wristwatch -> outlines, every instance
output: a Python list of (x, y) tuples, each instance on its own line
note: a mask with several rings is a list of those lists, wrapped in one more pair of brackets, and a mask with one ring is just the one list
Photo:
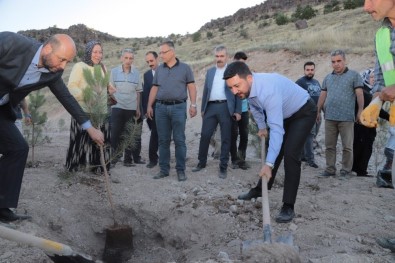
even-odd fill
[(192, 104), (189, 106), (196, 108), (197, 108), (197, 105), (196, 104)]
[(269, 162), (264, 163), (271, 168), (275, 167), (274, 166), (274, 164)]

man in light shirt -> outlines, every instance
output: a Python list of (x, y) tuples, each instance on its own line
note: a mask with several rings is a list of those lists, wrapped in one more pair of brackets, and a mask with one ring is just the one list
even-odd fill
[[(286, 223), (291, 221), (295, 217), (294, 209), (301, 173), (301, 163), (300, 158), (304, 143), (315, 122), (317, 114), (317, 109), (316, 105), (305, 90), (289, 79), (276, 73), (252, 73), (245, 62), (235, 61), (228, 66), (224, 73), (224, 78), (227, 84), (235, 95), (242, 99), (248, 98), (250, 109), (257, 124), (259, 129), (258, 135), (262, 138), (268, 136), (268, 127), (270, 132), (269, 146), (265, 164), (263, 164), (259, 175), (261, 177), (265, 176), (269, 180), (268, 185), (269, 190), (271, 189), (279, 166), (284, 158), (284, 166), (285, 176), (284, 180), (283, 203), (280, 213), (276, 216), (276, 221), (280, 223)], [(251, 189), (248, 193), (240, 195), (238, 198), (244, 200), (249, 200), (261, 196), (261, 179), (260, 179), (256, 187)]]

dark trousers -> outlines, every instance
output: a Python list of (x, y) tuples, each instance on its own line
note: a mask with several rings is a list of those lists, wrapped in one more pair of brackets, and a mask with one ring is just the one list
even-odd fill
[(16, 208), (18, 204), (19, 196), (25, 167), (29, 150), (29, 146), (18, 129), (14, 124), (15, 120), (10, 115), (10, 110), (7, 105), (3, 106), (0, 106), (0, 154), (3, 154), (0, 158), (0, 208)]
[[(142, 121), (138, 120), (136, 124), (135, 122), (136, 110), (128, 110), (117, 108), (112, 108), (111, 115), (111, 147), (113, 151), (113, 158), (118, 159), (122, 157), (122, 148), (124, 148), (124, 162), (132, 162), (133, 160), (136, 162), (140, 160), (141, 144), (141, 130)], [(128, 123), (132, 124), (131, 129), (138, 129), (134, 138), (129, 140), (129, 138), (126, 140), (132, 143), (126, 145), (122, 145), (124, 143), (124, 138), (130, 136), (129, 132), (127, 128)], [(139, 125), (136, 127), (132, 125)]]
[(359, 175), (367, 175), (367, 170), (370, 158), (372, 154), (373, 149), (373, 145), (376, 135), (376, 128), (369, 128), (357, 123), (354, 126), (354, 130), (353, 153), (353, 162), (352, 171), (356, 172)]
[[(234, 162), (238, 160), (245, 160), (246, 155), (246, 151), (248, 143), (248, 137), (249, 113), (247, 110), (246, 112), (242, 112), (240, 121), (233, 121), (232, 129), (231, 150), (230, 148), (231, 156), (231, 161)], [(240, 135), (239, 144), (238, 148), (237, 146), (237, 139), (238, 135)]]
[(149, 145), (149, 161), (153, 163), (157, 163), (158, 161), (158, 136), (155, 119), (154, 118), (152, 119), (147, 118), (146, 120), (149, 128), (151, 132), (150, 136)]
[(209, 146), (210, 140), (218, 124), (220, 125), (221, 137), (221, 143), (220, 166), (221, 169), (226, 169), (228, 164), (229, 158), (231, 136), (232, 120), (231, 116), (229, 114), (228, 108), (226, 102), (220, 103), (209, 103), (203, 117), (202, 127), (199, 148), (199, 152), (198, 156), (199, 164), (206, 165)]
[[(309, 134), (316, 120), (317, 114), (317, 108), (315, 103), (310, 98), (305, 105), (290, 117), (284, 120), (284, 128), (285, 132), (283, 138), (283, 142), (278, 156), (275, 162), (272, 172), (272, 176), (268, 183), (268, 189), (270, 190), (274, 182), (277, 171), (283, 159), (284, 159), (284, 164), (285, 176), (284, 180), (283, 203), (291, 204), (295, 204), (301, 173), (301, 162), (300, 160), (303, 147), (307, 137)], [(261, 178), (256, 186), (257, 190), (261, 190), (262, 181)]]

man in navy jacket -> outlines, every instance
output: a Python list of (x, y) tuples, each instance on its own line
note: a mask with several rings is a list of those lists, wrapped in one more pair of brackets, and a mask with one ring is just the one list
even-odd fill
[(221, 149), (219, 170), (219, 177), (223, 179), (227, 177), (227, 169), (231, 144), (231, 133), (233, 118), (237, 121), (241, 119), (241, 100), (232, 93), (223, 79), (223, 74), (226, 68), (228, 56), (226, 47), (222, 46), (217, 46), (214, 51), (216, 65), (208, 70), (206, 76), (203, 93), (202, 100), (201, 112), (203, 120), (199, 147), (198, 164), (192, 171), (195, 172), (199, 171), (206, 166), (209, 143), (212, 136), (218, 124), (220, 125), (221, 137)]
[(68, 62), (72, 61), (76, 54), (75, 42), (68, 35), (62, 34), (54, 35), (43, 44), (19, 34), (8, 32), (0, 32), (0, 149), (0, 190), (0, 221), (6, 222), (30, 218), (30, 216), (16, 214), (9, 208), (16, 208), (18, 203), (23, 174), (28, 155), (29, 147), (22, 135), (15, 125), (17, 105), (31, 92), (47, 86), (71, 115), (85, 128), (92, 139), (101, 146), (104, 142), (104, 137), (102, 133), (91, 125), (88, 117), (68, 90), (61, 77), (64, 69)]

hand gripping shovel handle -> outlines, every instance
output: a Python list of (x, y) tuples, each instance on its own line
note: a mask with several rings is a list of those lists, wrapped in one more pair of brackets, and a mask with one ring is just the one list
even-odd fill
[[(261, 187), (262, 191), (262, 205), (263, 227), (263, 238), (265, 243), (272, 243), (271, 234), (270, 210), (269, 206), (269, 202), (267, 184), (267, 180), (266, 176), (261, 177), (262, 185)], [(266, 137), (262, 137), (264, 138), (261, 138), (261, 158), (262, 166), (265, 165), (266, 155)]]

